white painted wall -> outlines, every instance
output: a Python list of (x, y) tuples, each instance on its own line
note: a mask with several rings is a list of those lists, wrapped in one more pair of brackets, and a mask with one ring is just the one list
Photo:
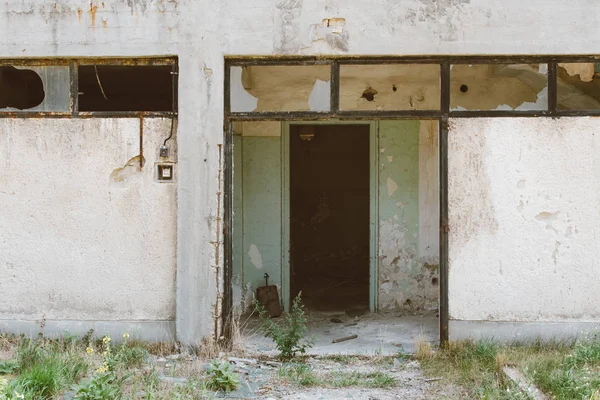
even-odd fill
[[(47, 321), (73, 320), (134, 321), (175, 321), (176, 225), (177, 196), (175, 183), (160, 183), (155, 181), (155, 163), (158, 159), (157, 148), (169, 134), (170, 119), (148, 119), (144, 121), (143, 138), (145, 165), (139, 170), (140, 138), (140, 119), (0, 119), (0, 210), (0, 269), (3, 277), (0, 281), (0, 320)], [(176, 147), (172, 147), (172, 160), (176, 160)]]
[[(156, 55), (175, 54), (180, 60), (178, 145), (180, 149), (179, 164), (177, 226), (177, 322), (179, 339), (186, 343), (193, 343), (214, 332), (215, 303), (221, 288), (218, 278), (223, 261), (218, 249), (221, 236), (217, 222), (221, 210), (217, 201), (221, 186), (219, 167), (223, 114), (223, 55), (256, 55), (337, 53), (358, 54), (538, 54), (600, 53), (600, 14), (590, 11), (597, 9), (595, 0), (531, 0), (526, 3), (510, 0), (500, 4), (491, 0), (453, 0), (444, 2), (431, 0), (376, 0), (368, 2), (357, 0), (259, 0), (251, 2), (236, 0), (110, 0), (86, 2), (71, 0), (61, 0), (48, 3), (34, 0), (6, 0), (0, 6), (0, 54), (4, 57), (47, 57), (62, 56), (85, 57)], [(54, 123), (69, 126), (69, 122), (36, 121), (40, 135), (57, 131)], [(330, 29), (321, 25), (322, 18), (344, 18)], [(24, 213), (15, 223), (22, 227), (26, 226), (27, 217)], [(54, 213), (61, 207), (52, 203), (47, 210)], [(6, 141), (6, 134), (2, 130), (0, 139)], [(37, 156), (26, 152), (28, 159)], [(49, 162), (37, 165), (48, 167)]]
[[(451, 321), (549, 322), (600, 322), (600, 282), (597, 278), (600, 267), (600, 196), (600, 118), (562, 118), (557, 120), (546, 118), (504, 118), (500, 119), (451, 119), (449, 137), (449, 304)], [(538, 328), (538, 334), (553, 330)], [(519, 329), (511, 327), (513, 333)]]

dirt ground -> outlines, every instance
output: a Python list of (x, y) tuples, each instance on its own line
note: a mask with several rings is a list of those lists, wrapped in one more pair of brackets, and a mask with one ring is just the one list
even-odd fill
[[(335, 376), (339, 371), (346, 374), (356, 372), (365, 375), (376, 370), (393, 378), (394, 382), (392, 387), (386, 388), (351, 387), (305, 387), (281, 378), (277, 368), (273, 368), (266, 373), (267, 378), (254, 393), (257, 398), (266, 399), (306, 400), (313, 399), (339, 399), (380, 400), (403, 399), (431, 399), (456, 398), (457, 391), (452, 388), (441, 386), (438, 380), (424, 376), (417, 361), (373, 357), (372, 359), (366, 358), (336, 361), (325, 358), (310, 358), (305, 361), (315, 375)], [(264, 363), (258, 363), (256, 367), (263, 368)], [(233, 398), (238, 394), (234, 393)]]

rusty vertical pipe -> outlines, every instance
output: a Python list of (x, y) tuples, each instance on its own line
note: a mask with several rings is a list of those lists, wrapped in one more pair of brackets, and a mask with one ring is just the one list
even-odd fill
[(140, 115), (139, 120), (140, 121), (139, 128), (139, 170), (141, 171), (143, 167), (144, 163), (143, 146), (143, 124), (144, 120), (143, 116)]

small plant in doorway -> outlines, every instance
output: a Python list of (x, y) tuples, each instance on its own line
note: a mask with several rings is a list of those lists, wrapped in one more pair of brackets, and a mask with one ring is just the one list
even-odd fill
[(306, 353), (306, 350), (312, 347), (312, 343), (303, 339), (307, 331), (307, 323), (305, 315), (305, 309), (301, 300), (301, 291), (293, 301), (291, 310), (281, 320), (277, 322), (270, 318), (266, 309), (256, 298), (254, 301), (254, 307), (263, 323), (262, 329), (266, 337), (271, 338), (276, 344), (277, 349), (280, 351), (280, 358), (284, 360), (289, 360), (295, 357), (298, 353), (302, 354)]

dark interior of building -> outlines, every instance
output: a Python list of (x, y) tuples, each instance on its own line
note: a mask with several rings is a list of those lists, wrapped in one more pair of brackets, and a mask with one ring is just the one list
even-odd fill
[(310, 311), (332, 311), (367, 308), (369, 304), (369, 125), (292, 125), (290, 129), (290, 184), (291, 294), (293, 299), (301, 290), (304, 303)]

